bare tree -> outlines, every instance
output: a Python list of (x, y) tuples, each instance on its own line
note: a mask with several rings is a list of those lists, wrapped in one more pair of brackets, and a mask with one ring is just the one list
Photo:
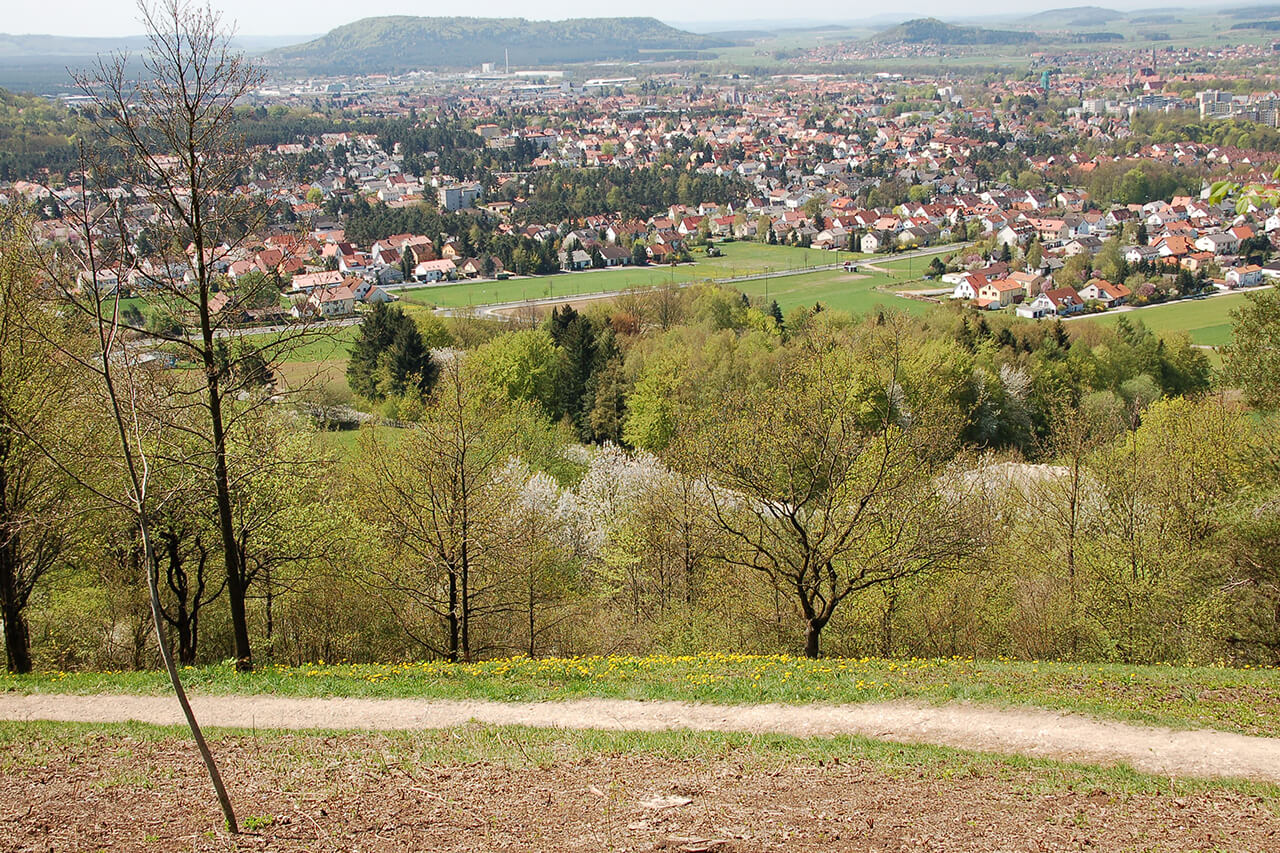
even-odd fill
[[(262, 82), (262, 72), (232, 48), (219, 14), (187, 0), (162, 0), (154, 6), (143, 1), (139, 6), (149, 41), (140, 78), (130, 78), (126, 55), (102, 56), (90, 71), (74, 74), (79, 89), (91, 99), (89, 113), (107, 145), (89, 155), (86, 172), (97, 190), (130, 188), (156, 206), (151, 242), (159, 247), (157, 257), (139, 257), (128, 242), (129, 224), (117, 216), (121, 247), (115, 263), (129, 266), (130, 277), (156, 309), (175, 317), (175, 322), (144, 327), (118, 318), (122, 330), (142, 333), (177, 350), (201, 368), (201, 385), (175, 391), (171, 405), (199, 408), (202, 423), (192, 427), (204, 442), (203, 452), (186, 457), (186, 464), (200, 468), (212, 494), (231, 617), (236, 667), (245, 672), (254, 667), (246, 611), (246, 589), (251, 580), (237, 539), (235, 515), (237, 472), (232, 470), (237, 425), (267, 402), (262, 393), (243, 401), (245, 388), (271, 372), (271, 363), (309, 334), (305, 324), (286, 330), (264, 348), (241, 337), (232, 348), (234, 311), (220, 310), (214, 296), (229, 294), (240, 305), (280, 303), (279, 283), (271, 276), (246, 277), (235, 290), (218, 271), (266, 225), (268, 205), (237, 190), (251, 161), (242, 140), (235, 135), (235, 105)], [(96, 286), (76, 301), (91, 316), (100, 295)]]
[[(49, 436), (39, 435), (26, 423), (10, 423), (57, 471), (104, 505), (124, 510), (133, 520), (141, 539), (142, 563), (145, 568), (152, 623), (160, 653), (174, 691), (210, 777), (230, 832), (239, 832), (234, 811), (215, 762), (188, 701), (167, 636), (161, 599), (153, 534), (153, 521), (157, 501), (153, 493), (152, 448), (163, 447), (171, 426), (155, 413), (165, 411), (158, 398), (164, 395), (165, 386), (147, 375), (153, 369), (145, 364), (145, 351), (124, 341), (121, 335), (121, 298), (118, 288), (108, 299), (90, 298), (91, 325), (75, 325), (84, 315), (66, 316), (65, 308), (71, 291), (83, 280), (78, 266), (69, 266), (57, 253), (39, 257), (34, 249), (26, 258), (56, 285), (44, 302), (28, 301), (22, 307), (23, 330), (47, 348), (51, 359), (79, 376), (71, 386), (87, 399), (85, 413), (105, 412), (114, 433), (118, 453), (109, 455), (96, 434), (81, 435), (63, 429)], [(92, 212), (86, 202), (88, 190), (82, 190), (81, 204), (74, 215), (86, 240), (83, 266), (94, 291), (104, 269), (95, 247)]]
[[(426, 649), (451, 661), (470, 661), (485, 648), (476, 636), (477, 625), (497, 613), (514, 609), (507, 589), (512, 580), (503, 569), (511, 545), (506, 536), (510, 516), (517, 508), (522, 483), (512, 464), (520, 449), (521, 420), (501, 411), (508, 401), (497, 401), (465, 371), (459, 359), (446, 361), (421, 423), (393, 441), (384, 441), (372, 430), (363, 437), (359, 464), (353, 477), (360, 514), (387, 543), (387, 554), (371, 569), (407, 635)], [(511, 407), (522, 411), (523, 403)]]

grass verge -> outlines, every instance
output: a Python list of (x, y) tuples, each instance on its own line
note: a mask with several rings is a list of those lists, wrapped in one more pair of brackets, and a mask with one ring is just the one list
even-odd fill
[[(501, 701), (547, 701), (591, 697), (688, 701), (724, 704), (789, 703), (854, 703), (894, 700), (937, 702), (965, 701), (997, 707), (1035, 707), (1173, 728), (1208, 728), (1264, 736), (1280, 736), (1280, 671), (1274, 670), (961, 659), (808, 659), (791, 657), (708, 654), (695, 656), (599, 657), (564, 659), (509, 659), (470, 664), (415, 662), (385, 664), (315, 663), (302, 666), (264, 665), (252, 674), (237, 674), (229, 664), (185, 669), (183, 678), (192, 690), (210, 694), (264, 694), (332, 697), (482, 699)], [(0, 675), (0, 690), (21, 692), (163, 694), (169, 690), (163, 674), (156, 672), (45, 672), (26, 676)]]

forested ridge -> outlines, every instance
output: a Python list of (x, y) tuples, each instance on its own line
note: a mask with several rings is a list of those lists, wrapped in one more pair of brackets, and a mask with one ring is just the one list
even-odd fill
[(652, 18), (572, 18), (555, 22), (510, 18), (433, 17), (392, 16), (362, 19), (336, 28), (315, 41), (272, 51), (269, 60), (322, 73), (396, 73), (417, 68), (457, 68), (507, 60), (523, 65), (534, 65), (638, 57), (641, 51), (684, 50), (723, 46), (723, 40), (674, 29)]

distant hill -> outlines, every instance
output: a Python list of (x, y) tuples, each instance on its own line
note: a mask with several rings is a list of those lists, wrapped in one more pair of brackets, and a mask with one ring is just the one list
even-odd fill
[(583, 18), (558, 21), (534, 21), (518, 18), (429, 17), (390, 16), (363, 19), (337, 28), (315, 40), (269, 52), (266, 57), (269, 62), (317, 73), (397, 73), (420, 68), (473, 68), (484, 62), (503, 63), (505, 49), (513, 66), (541, 65), (635, 58), (729, 46), (725, 39), (685, 32), (666, 25), (653, 18)]
[(1231, 30), (1242, 30), (1253, 29), (1265, 31), (1276, 31), (1280, 30), (1280, 20), (1265, 20), (1263, 21), (1252, 21), (1237, 23), (1231, 26)]
[(1275, 16), (1280, 13), (1280, 5), (1257, 5), (1231, 8), (1221, 10), (1221, 14), (1234, 18), (1259, 18)]
[(1055, 28), (1095, 26), (1127, 18), (1124, 13), (1115, 10), (1094, 6), (1080, 6), (1047, 10), (1021, 19), (1017, 23), (1030, 26)]
[(880, 42), (900, 42), (912, 44), (929, 43), (956, 45), (1020, 44), (1036, 40), (1034, 33), (1015, 31), (997, 30), (948, 24), (935, 18), (923, 18), (909, 21), (876, 34), (874, 40)]

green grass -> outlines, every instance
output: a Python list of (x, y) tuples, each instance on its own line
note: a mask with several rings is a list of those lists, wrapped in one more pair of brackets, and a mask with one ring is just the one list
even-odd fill
[[(929, 702), (967, 701), (994, 706), (1020, 706), (1086, 713), (1100, 717), (1182, 728), (1202, 727), (1280, 737), (1280, 671), (1272, 670), (942, 659), (820, 659), (711, 654), (687, 657), (598, 657), (578, 659), (500, 660), (467, 665), (438, 662), (362, 665), (329, 662), (297, 667), (271, 665), (242, 676), (226, 665), (187, 669), (183, 678), (194, 691), (213, 694), (269, 694), (307, 696), (405, 697), (537, 701), (595, 697), (689, 701), (729, 704), (782, 703), (853, 703), (901, 699)], [(0, 691), (164, 694), (169, 687), (160, 672), (50, 673), (0, 677)]]
[(359, 429), (349, 429), (345, 430), (332, 430), (321, 432), (320, 436), (322, 443), (336, 451), (338, 455), (345, 458), (353, 455), (357, 449), (360, 433)]
[(546, 276), (511, 279), (507, 281), (470, 281), (398, 290), (397, 294), (406, 302), (444, 307), (460, 307), (603, 292), (690, 282), (711, 277), (695, 265), (628, 267), (613, 270), (587, 271)]
[[(924, 301), (899, 297), (890, 292), (895, 289), (924, 289), (937, 283), (922, 280), (921, 276), (927, 271), (929, 258), (891, 260), (892, 256), (862, 257), (859, 261), (860, 271), (854, 275), (837, 269), (737, 283), (733, 286), (754, 297), (776, 299), (784, 311), (799, 306), (822, 302), (826, 307), (861, 314), (882, 308), (919, 315), (935, 309), (936, 305)], [(868, 265), (884, 271), (869, 270)]]
[(285, 363), (315, 363), (336, 360), (345, 361), (358, 332), (358, 325), (335, 327), (321, 327), (301, 333), (295, 330), (279, 333), (246, 334), (240, 337), (255, 346), (269, 348), (278, 353), (278, 358)]
[(1194, 343), (1209, 346), (1223, 346), (1230, 343), (1233, 326), (1230, 314), (1244, 305), (1247, 294), (1229, 294), (1210, 298), (1182, 301), (1150, 307), (1128, 312), (1106, 314), (1090, 319), (1090, 321), (1110, 325), (1115, 323), (1119, 317), (1126, 317), (1132, 322), (1140, 320), (1150, 329), (1158, 333), (1186, 331)]
[[(1140, 773), (1125, 765), (1107, 767), (1020, 756), (973, 752), (946, 747), (892, 743), (859, 736), (799, 737), (769, 734), (663, 731), (562, 730), (474, 724), (437, 730), (362, 733), (353, 737), (352, 732), (211, 729), (215, 742), (251, 738), (254, 748), (268, 752), (267, 761), (282, 753), (292, 768), (331, 768), (336, 757), (353, 750), (385, 771), (490, 763), (518, 769), (603, 758), (650, 757), (665, 760), (732, 763), (742, 773), (773, 772), (783, 768), (825, 766), (863, 762), (879, 773), (894, 777), (960, 780), (981, 777), (1012, 782), (1028, 794), (1107, 791), (1115, 794), (1189, 796), (1213, 792), (1229, 792), (1260, 799), (1272, 812), (1280, 808), (1280, 786), (1234, 779), (1173, 778)], [(113, 748), (130, 757), (139, 744), (172, 745), (172, 749), (189, 749), (187, 729), (138, 723), (102, 724), (0, 721), (0, 773), (38, 770), (62, 759), (90, 762)]]
[(694, 263), (676, 266), (662, 265), (585, 271), (547, 276), (522, 278), (505, 281), (465, 282), (406, 289), (398, 292), (405, 301), (447, 307), (461, 307), (557, 296), (578, 295), (757, 274), (821, 266), (866, 257), (849, 251), (840, 253), (748, 242), (718, 243), (723, 255), (710, 259), (698, 251)]
[[(868, 256), (850, 253), (836, 253), (751, 243), (724, 244), (725, 257), (702, 259), (691, 265), (595, 271), (495, 282), (466, 282), (399, 291), (406, 303), (459, 307), (556, 296), (580, 295), (627, 289), (770, 273), (769, 277), (735, 282), (730, 285), (752, 296), (775, 298), (783, 310), (820, 301), (828, 307), (862, 314), (883, 306), (917, 314), (930, 310), (930, 303), (899, 298), (874, 288), (893, 288), (918, 279), (926, 271), (928, 259), (892, 260), (892, 256)], [(885, 273), (864, 270), (856, 276), (840, 270), (823, 270), (784, 276), (772, 273), (826, 265), (851, 259), (892, 271)], [(949, 246), (938, 253), (956, 250)]]
[(906, 299), (875, 289), (876, 285), (888, 283), (887, 277), (876, 275), (867, 276), (848, 274), (841, 272), (824, 272), (797, 275), (764, 281), (753, 281), (734, 285), (752, 296), (776, 300), (784, 311), (803, 305), (811, 305), (820, 302), (828, 308), (861, 314), (881, 308), (916, 314), (923, 314), (932, 307), (929, 303)]

